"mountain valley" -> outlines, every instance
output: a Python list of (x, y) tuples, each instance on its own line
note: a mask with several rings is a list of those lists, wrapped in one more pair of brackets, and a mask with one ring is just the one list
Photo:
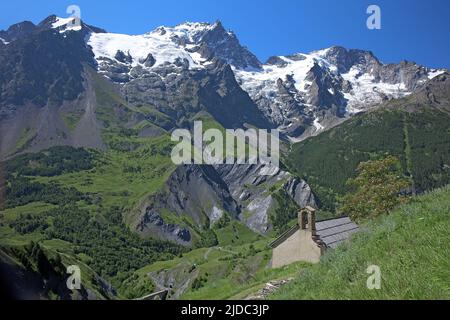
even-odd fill
[[(13, 275), (12, 289), (20, 298), (65, 299), (137, 299), (158, 290), (170, 290), (170, 299), (243, 298), (268, 281), (295, 275), (309, 265), (301, 264), (278, 270), (270, 270), (270, 250), (267, 245), (296, 222), (298, 209), (308, 206), (318, 208), (318, 219), (326, 219), (339, 215), (339, 200), (349, 190), (345, 181), (354, 176), (358, 163), (391, 154), (399, 157), (404, 174), (413, 180), (415, 194), (421, 194), (450, 184), (450, 73), (445, 69), (434, 69), (411, 62), (382, 64), (372, 52), (336, 46), (312, 52), (272, 57), (264, 63), (240, 43), (235, 33), (226, 30), (222, 23), (184, 23), (174, 27), (160, 27), (142, 35), (115, 34), (84, 23), (74, 27), (70, 20), (51, 15), (36, 26), (30, 22), (19, 23), (0, 33), (0, 189), (0, 265), (2, 272)], [(203, 121), (204, 129), (279, 129), (282, 141), (282, 163), (272, 176), (261, 175), (265, 165), (174, 165), (171, 160), (171, 133), (178, 128), (193, 130), (193, 121)], [(82, 288), (77, 295), (64, 288), (67, 265), (80, 265), (83, 276)]]

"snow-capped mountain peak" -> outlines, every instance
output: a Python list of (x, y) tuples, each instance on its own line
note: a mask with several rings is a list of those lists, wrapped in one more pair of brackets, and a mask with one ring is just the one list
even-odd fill
[[(226, 31), (219, 21), (213, 24), (207, 23), (200, 23), (186, 22), (173, 27), (160, 26), (154, 30), (142, 35), (131, 35), (108, 33), (90, 33), (87, 43), (92, 49), (98, 64), (99, 70), (117, 82), (125, 82), (131, 79), (132, 68), (138, 68), (149, 71), (167, 64), (183, 65), (189, 69), (201, 69), (211, 64), (213, 59), (220, 59), (238, 68), (245, 68), (249, 67), (260, 68), (260, 63), (254, 55), (241, 45), (233, 32)], [(110, 74), (112, 69), (116, 71), (122, 71), (119, 77)]]
[(315, 134), (328, 127), (340, 119), (368, 109), (388, 99), (398, 98), (408, 95), (428, 80), (444, 72), (444, 70), (431, 69), (409, 62), (403, 62), (399, 64), (383, 64), (369, 51), (351, 49), (335, 46), (306, 54), (300, 53), (287, 56), (273, 56), (258, 70), (245, 70), (234, 68), (236, 76), (243, 89), (247, 91), (267, 117), (281, 129), (293, 138), (303, 135), (307, 131), (311, 134)]
[(426, 82), (444, 71), (431, 69), (406, 61), (396, 64), (385, 64), (379, 61), (372, 52), (336, 46), (306, 53), (270, 57), (264, 65), (246, 48), (242, 46), (234, 33), (225, 29), (220, 22), (212, 23), (187, 22), (171, 27), (162, 26), (142, 35), (130, 35), (106, 33), (90, 33), (87, 44), (91, 46), (98, 64), (99, 71), (115, 82), (126, 83), (150, 73), (159, 75), (164, 82), (164, 77), (188, 70), (201, 70), (209, 67), (217, 59), (224, 61), (230, 65), (239, 84), (249, 95), (268, 120), (293, 139), (318, 133), (352, 115), (369, 109), (386, 100), (403, 97), (410, 94)]
[[(180, 27), (169, 28), (165, 27), (160, 27), (155, 30), (142, 35), (132, 35), (108, 33), (91, 33), (87, 42), (92, 48), (101, 71), (105, 71), (111, 67), (116, 65), (125, 69), (129, 69), (127, 73), (133, 68), (138, 67), (150, 70), (166, 63), (172, 64), (178, 61), (185, 61), (190, 69), (200, 69), (206, 61), (195, 50), (196, 43), (192, 41), (198, 34), (206, 31), (193, 27), (192, 28)], [(125, 53), (126, 57), (122, 57)]]
[(171, 37), (176, 36), (188, 43), (194, 44), (199, 42), (204, 34), (209, 31), (213, 29), (213, 25), (209, 23), (186, 22), (173, 27), (161, 26), (150, 32), (148, 34), (160, 35), (161, 36), (168, 34)]

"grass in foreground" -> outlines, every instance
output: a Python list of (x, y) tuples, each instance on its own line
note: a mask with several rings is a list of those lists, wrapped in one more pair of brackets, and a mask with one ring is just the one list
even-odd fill
[[(297, 279), (274, 294), (270, 299), (393, 299), (450, 299), (450, 258), (448, 249), (450, 241), (450, 186), (417, 198), (411, 203), (401, 207), (388, 216), (381, 217), (367, 224), (362, 232), (353, 238), (352, 242), (328, 253), (320, 264), (305, 269)], [(365, 272), (370, 265), (378, 265), (381, 269), (382, 280), (380, 290), (367, 290), (367, 280), (370, 275)]]

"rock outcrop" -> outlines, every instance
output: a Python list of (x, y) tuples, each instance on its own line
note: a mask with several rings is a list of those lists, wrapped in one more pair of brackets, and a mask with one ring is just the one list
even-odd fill
[(165, 222), (162, 213), (167, 211), (175, 214), (179, 217), (187, 216), (200, 228), (205, 226), (210, 227), (225, 214), (244, 223), (253, 231), (263, 234), (271, 230), (270, 213), (279, 205), (272, 194), (275, 190), (282, 188), (299, 207), (316, 206), (316, 200), (310, 187), (303, 181), (293, 177), (288, 173), (278, 169), (274, 175), (261, 175), (266, 168), (262, 165), (226, 165), (208, 166), (193, 165), (179, 167), (171, 176), (166, 184), (166, 189), (163, 193), (156, 196), (152, 196), (142, 208), (137, 230), (145, 235), (156, 234), (162, 238), (170, 240), (186, 245), (191, 245), (191, 234), (190, 227), (185, 225), (170, 225)]

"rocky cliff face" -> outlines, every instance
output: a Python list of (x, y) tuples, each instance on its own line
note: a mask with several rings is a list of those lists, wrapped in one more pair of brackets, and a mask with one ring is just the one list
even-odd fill
[[(273, 175), (263, 175), (263, 171), (268, 169), (262, 165), (236, 165), (232, 166), (226, 165), (215, 167), (227, 185), (233, 197), (240, 205), (241, 211), (239, 217), (249, 228), (258, 233), (266, 233), (272, 229), (272, 225), (270, 220), (270, 216), (274, 209), (279, 205), (272, 195), (277, 189), (284, 189), (300, 208), (307, 205), (316, 206), (315, 198), (311, 190), (304, 181), (300, 181), (293, 177), (287, 172), (277, 169)], [(299, 184), (304, 185), (303, 190)]]
[(140, 216), (136, 227), (137, 231), (146, 234), (157, 234), (161, 237), (186, 245), (191, 245), (192, 237), (190, 228), (179, 224), (171, 224), (164, 220), (164, 212), (175, 212), (179, 217), (188, 216), (198, 228), (211, 227), (226, 214), (233, 219), (240, 220), (252, 230), (258, 233), (264, 234), (272, 229), (270, 216), (274, 209), (280, 205), (271, 194), (278, 189), (283, 189), (299, 207), (316, 206), (316, 201), (311, 189), (304, 181), (294, 178), (288, 173), (278, 169), (274, 176), (261, 175), (266, 168), (260, 165), (233, 165), (203, 166), (193, 165), (180, 167), (174, 172), (167, 182), (165, 191), (160, 194), (151, 197), (140, 209)]
[(380, 106), (381, 110), (385, 108), (397, 110), (404, 110), (410, 113), (418, 113), (426, 111), (443, 111), (447, 113), (450, 112), (450, 72), (447, 71), (436, 76), (432, 79), (428, 81), (416, 91), (412, 94), (401, 99), (388, 101)]
[[(249, 124), (259, 127), (271, 127), (270, 123), (263, 116), (255, 104), (239, 86), (229, 65), (225, 64), (220, 60), (214, 60), (203, 69), (189, 69), (189, 62), (185, 60), (176, 60), (173, 64), (168, 63), (146, 70), (141, 67), (131, 68), (129, 81), (123, 84), (121, 93), (131, 105), (146, 105), (153, 106), (171, 119), (174, 127), (190, 127), (191, 123), (190, 119), (200, 112), (207, 112), (226, 128), (241, 128)], [(113, 74), (110, 78), (115, 79), (121, 75)]]
[(238, 203), (231, 197), (227, 186), (213, 167), (209, 166), (191, 165), (193, 166), (181, 166), (176, 169), (166, 183), (164, 190), (157, 194), (150, 197), (141, 208), (140, 217), (137, 222), (136, 230), (145, 235), (154, 235), (186, 245), (192, 244), (192, 230), (186, 224), (182, 225), (166, 221), (167, 216), (163, 215), (168, 212), (175, 214), (178, 218), (187, 217), (197, 227), (201, 229), (205, 226), (213, 225), (225, 212), (235, 218), (237, 218), (239, 213)]
[(9, 43), (21, 38), (33, 32), (36, 28), (36, 27), (32, 22), (28, 21), (23, 21), (25, 22), (18, 23), (11, 26), (5, 31), (1, 30), (0, 33), (0, 37), (3, 41), (5, 43)]
[(2, 158), (26, 151), (38, 151), (56, 145), (76, 145), (89, 147), (97, 147), (102, 145), (96, 142), (92, 143), (91, 139), (98, 140), (94, 135), (83, 141), (72, 136), (70, 130), (65, 123), (61, 115), (64, 110), (74, 113), (83, 114), (84, 109), (89, 109), (89, 105), (95, 104), (95, 98), (85, 71), (86, 67), (95, 68), (95, 61), (92, 53), (85, 42), (86, 35), (94, 30), (98, 33), (102, 30), (83, 24), (77, 32), (64, 29), (64, 25), (55, 27), (59, 19), (55, 16), (50, 16), (38, 25), (26, 22), (12, 26), (6, 31), (1, 32), (1, 36), (7, 43), (0, 50), (0, 130), (2, 137), (0, 144), (0, 157)]
[(261, 69), (261, 64), (257, 57), (246, 48), (242, 46), (234, 33), (230, 31), (226, 31), (220, 22), (217, 22), (200, 38), (198, 50), (202, 57), (206, 57), (208, 59), (218, 58), (223, 60), (227, 63), (241, 69)]

